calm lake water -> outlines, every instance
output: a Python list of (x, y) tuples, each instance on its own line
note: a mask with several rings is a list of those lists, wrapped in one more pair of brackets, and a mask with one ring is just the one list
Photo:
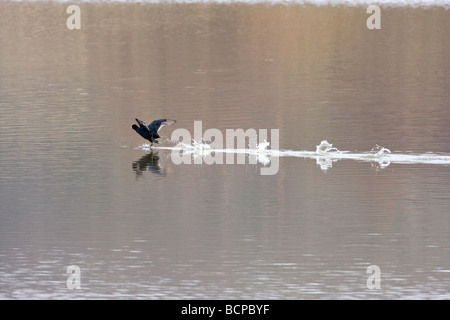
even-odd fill
[[(257, 4), (123, 4), (81, 3), (81, 30), (69, 30), (66, 26), (68, 3), (0, 2), (0, 299), (433, 299), (450, 299), (450, 163), (364, 161), (360, 159), (329, 159), (295, 156), (296, 151), (312, 151), (325, 139), (344, 154), (364, 154), (379, 146), (390, 149), (391, 155), (443, 157), (450, 156), (450, 11), (442, 7), (381, 7), (381, 30), (368, 30), (366, 7)], [(265, 163), (223, 164), (174, 164), (171, 149), (176, 143), (169, 141), (174, 130), (183, 128), (193, 133), (195, 120), (202, 121), (203, 129), (216, 128), (225, 134), (227, 129), (279, 129), (279, 148), (288, 155), (277, 158), (280, 167), (275, 175), (260, 175)], [(145, 141), (130, 128), (136, 117), (147, 122), (164, 117), (176, 119), (176, 124), (162, 128), (159, 149), (148, 149)], [(381, 289), (368, 289), (368, 266), (379, 266)], [(81, 289), (67, 288), (68, 267), (79, 266)]]

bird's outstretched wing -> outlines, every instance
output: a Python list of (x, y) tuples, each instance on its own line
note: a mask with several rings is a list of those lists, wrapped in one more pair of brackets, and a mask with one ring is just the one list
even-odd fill
[(146, 123), (136, 118), (137, 123), (139, 124), (140, 128), (148, 132), (150, 132), (149, 129), (149, 127), (145, 124)]
[(157, 120), (154, 120), (148, 127), (149, 130), (157, 133), (164, 125), (171, 125), (175, 123), (177, 121), (170, 119), (161, 119)]

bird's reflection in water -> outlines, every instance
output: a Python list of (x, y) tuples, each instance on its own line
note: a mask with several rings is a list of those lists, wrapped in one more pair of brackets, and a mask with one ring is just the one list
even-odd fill
[(142, 176), (145, 171), (149, 171), (157, 175), (163, 176), (165, 173), (164, 169), (159, 165), (159, 159), (160, 159), (157, 152), (151, 152), (143, 156), (138, 160), (132, 163), (132, 167), (133, 171), (135, 171), (137, 177)]

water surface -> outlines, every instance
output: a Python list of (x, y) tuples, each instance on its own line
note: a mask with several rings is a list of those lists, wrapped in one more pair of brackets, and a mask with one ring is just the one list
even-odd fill
[[(380, 145), (401, 156), (450, 156), (450, 72), (449, 11), (442, 6), (420, 7), (382, 7), (382, 30), (367, 30), (365, 6), (336, 6), (198, 3), (190, 4), (121, 4), (81, 3), (82, 23), (80, 30), (67, 30), (67, 3), (1, 2), (0, 39), (0, 205), (0, 299), (144, 298), (149, 299), (450, 299), (449, 166), (445, 163), (363, 161), (343, 158), (326, 161), (295, 152), (312, 151), (325, 139), (345, 154), (365, 154)], [(288, 154), (279, 158), (279, 172), (266, 177), (259, 173), (264, 164), (173, 164), (170, 150), (145, 148), (146, 142), (130, 128), (136, 117), (148, 122), (164, 116), (178, 120), (174, 126), (163, 128), (160, 147), (175, 147), (168, 139), (177, 127), (193, 131), (194, 120), (201, 120), (205, 129), (280, 129), (280, 149)], [(81, 290), (67, 289), (67, 269), (72, 264), (81, 269)], [(381, 272), (381, 289), (367, 289), (368, 266), (379, 265)]]

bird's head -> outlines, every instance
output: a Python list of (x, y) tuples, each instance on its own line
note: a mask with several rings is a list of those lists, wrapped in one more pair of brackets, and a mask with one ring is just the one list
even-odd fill
[(133, 124), (132, 127), (132, 129), (137, 130), (138, 128), (139, 127), (135, 124)]

